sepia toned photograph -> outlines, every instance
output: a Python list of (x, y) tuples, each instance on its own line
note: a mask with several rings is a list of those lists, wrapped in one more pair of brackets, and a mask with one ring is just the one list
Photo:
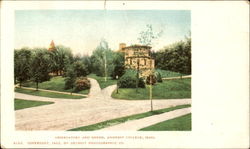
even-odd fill
[(191, 59), (191, 10), (186, 10), (15, 10), (14, 37), (14, 81), (15, 87), (14, 91), (15, 127), (16, 131), (105, 131), (192, 131), (191, 100)]

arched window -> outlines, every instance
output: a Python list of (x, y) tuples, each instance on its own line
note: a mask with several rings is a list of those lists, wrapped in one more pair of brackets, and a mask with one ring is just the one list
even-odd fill
[(146, 61), (148, 60), (144, 59), (144, 65), (147, 65)]

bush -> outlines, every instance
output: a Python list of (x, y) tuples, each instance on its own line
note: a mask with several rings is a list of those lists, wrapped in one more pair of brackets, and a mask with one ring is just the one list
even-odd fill
[(162, 82), (162, 78), (160, 73), (158, 72), (155, 73), (155, 74), (157, 82)]
[(76, 76), (74, 69), (72, 65), (68, 65), (65, 72), (65, 76), (66, 76), (65, 80), (65, 84), (64, 89), (70, 89), (74, 88), (75, 84)]
[(74, 86), (74, 82), (71, 78), (67, 77), (66, 79), (65, 77), (65, 84), (64, 89), (68, 90), (66, 89), (72, 89)]
[(77, 79), (76, 78), (75, 86), (76, 84), (75, 91), (78, 91), (76, 92), (83, 90), (91, 88), (90, 87), (90, 81), (85, 77), (81, 77)]
[[(118, 80), (118, 84), (120, 88), (136, 88), (136, 71), (131, 70), (127, 70), (123, 76)], [(145, 83), (142, 78), (139, 78), (138, 87), (143, 88), (145, 88)]]

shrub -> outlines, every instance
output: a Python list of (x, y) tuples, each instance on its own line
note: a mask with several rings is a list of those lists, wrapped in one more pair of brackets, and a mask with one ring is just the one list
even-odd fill
[(65, 84), (64, 89), (70, 89), (74, 88), (76, 79), (76, 75), (74, 69), (72, 65), (68, 65), (66, 69), (65, 76), (66, 76), (65, 80)]
[(160, 73), (158, 72), (155, 73), (155, 74), (157, 82), (162, 82), (162, 78)]
[(66, 79), (65, 77), (65, 84), (64, 89), (67, 89), (65, 90), (70, 89), (74, 87), (74, 82), (71, 78), (67, 77)]
[[(136, 71), (131, 70), (127, 70), (123, 76), (118, 80), (118, 84), (120, 88), (136, 88)], [(139, 78), (138, 87), (143, 88), (145, 88), (145, 83), (142, 78)]]
[(91, 88), (90, 87), (90, 81), (85, 77), (80, 77), (78, 78), (77, 78), (75, 83), (76, 87), (75, 85), (75, 91), (78, 91), (76, 92), (83, 90)]

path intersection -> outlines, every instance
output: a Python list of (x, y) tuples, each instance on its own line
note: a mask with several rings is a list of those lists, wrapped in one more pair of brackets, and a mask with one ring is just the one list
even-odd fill
[[(47, 105), (29, 108), (24, 109), (15, 111), (16, 121), (16, 125), (15, 123), (16, 130), (67, 130), (79, 127), (93, 124), (108, 120), (131, 115), (150, 111), (150, 100), (124, 100), (114, 99), (110, 96), (117, 86), (115, 85), (110, 86), (101, 90), (101, 89), (97, 81), (94, 79), (89, 78), (91, 83), (91, 87), (89, 95), (87, 98), (79, 99), (68, 99), (54, 98), (34, 96), (20, 93), (15, 93), (15, 98), (28, 100), (47, 101), (53, 101), (54, 104)], [(170, 99), (166, 100), (163, 99), (159, 100), (153, 100), (154, 110), (166, 108), (174, 106), (187, 104), (191, 104), (191, 99)]]

